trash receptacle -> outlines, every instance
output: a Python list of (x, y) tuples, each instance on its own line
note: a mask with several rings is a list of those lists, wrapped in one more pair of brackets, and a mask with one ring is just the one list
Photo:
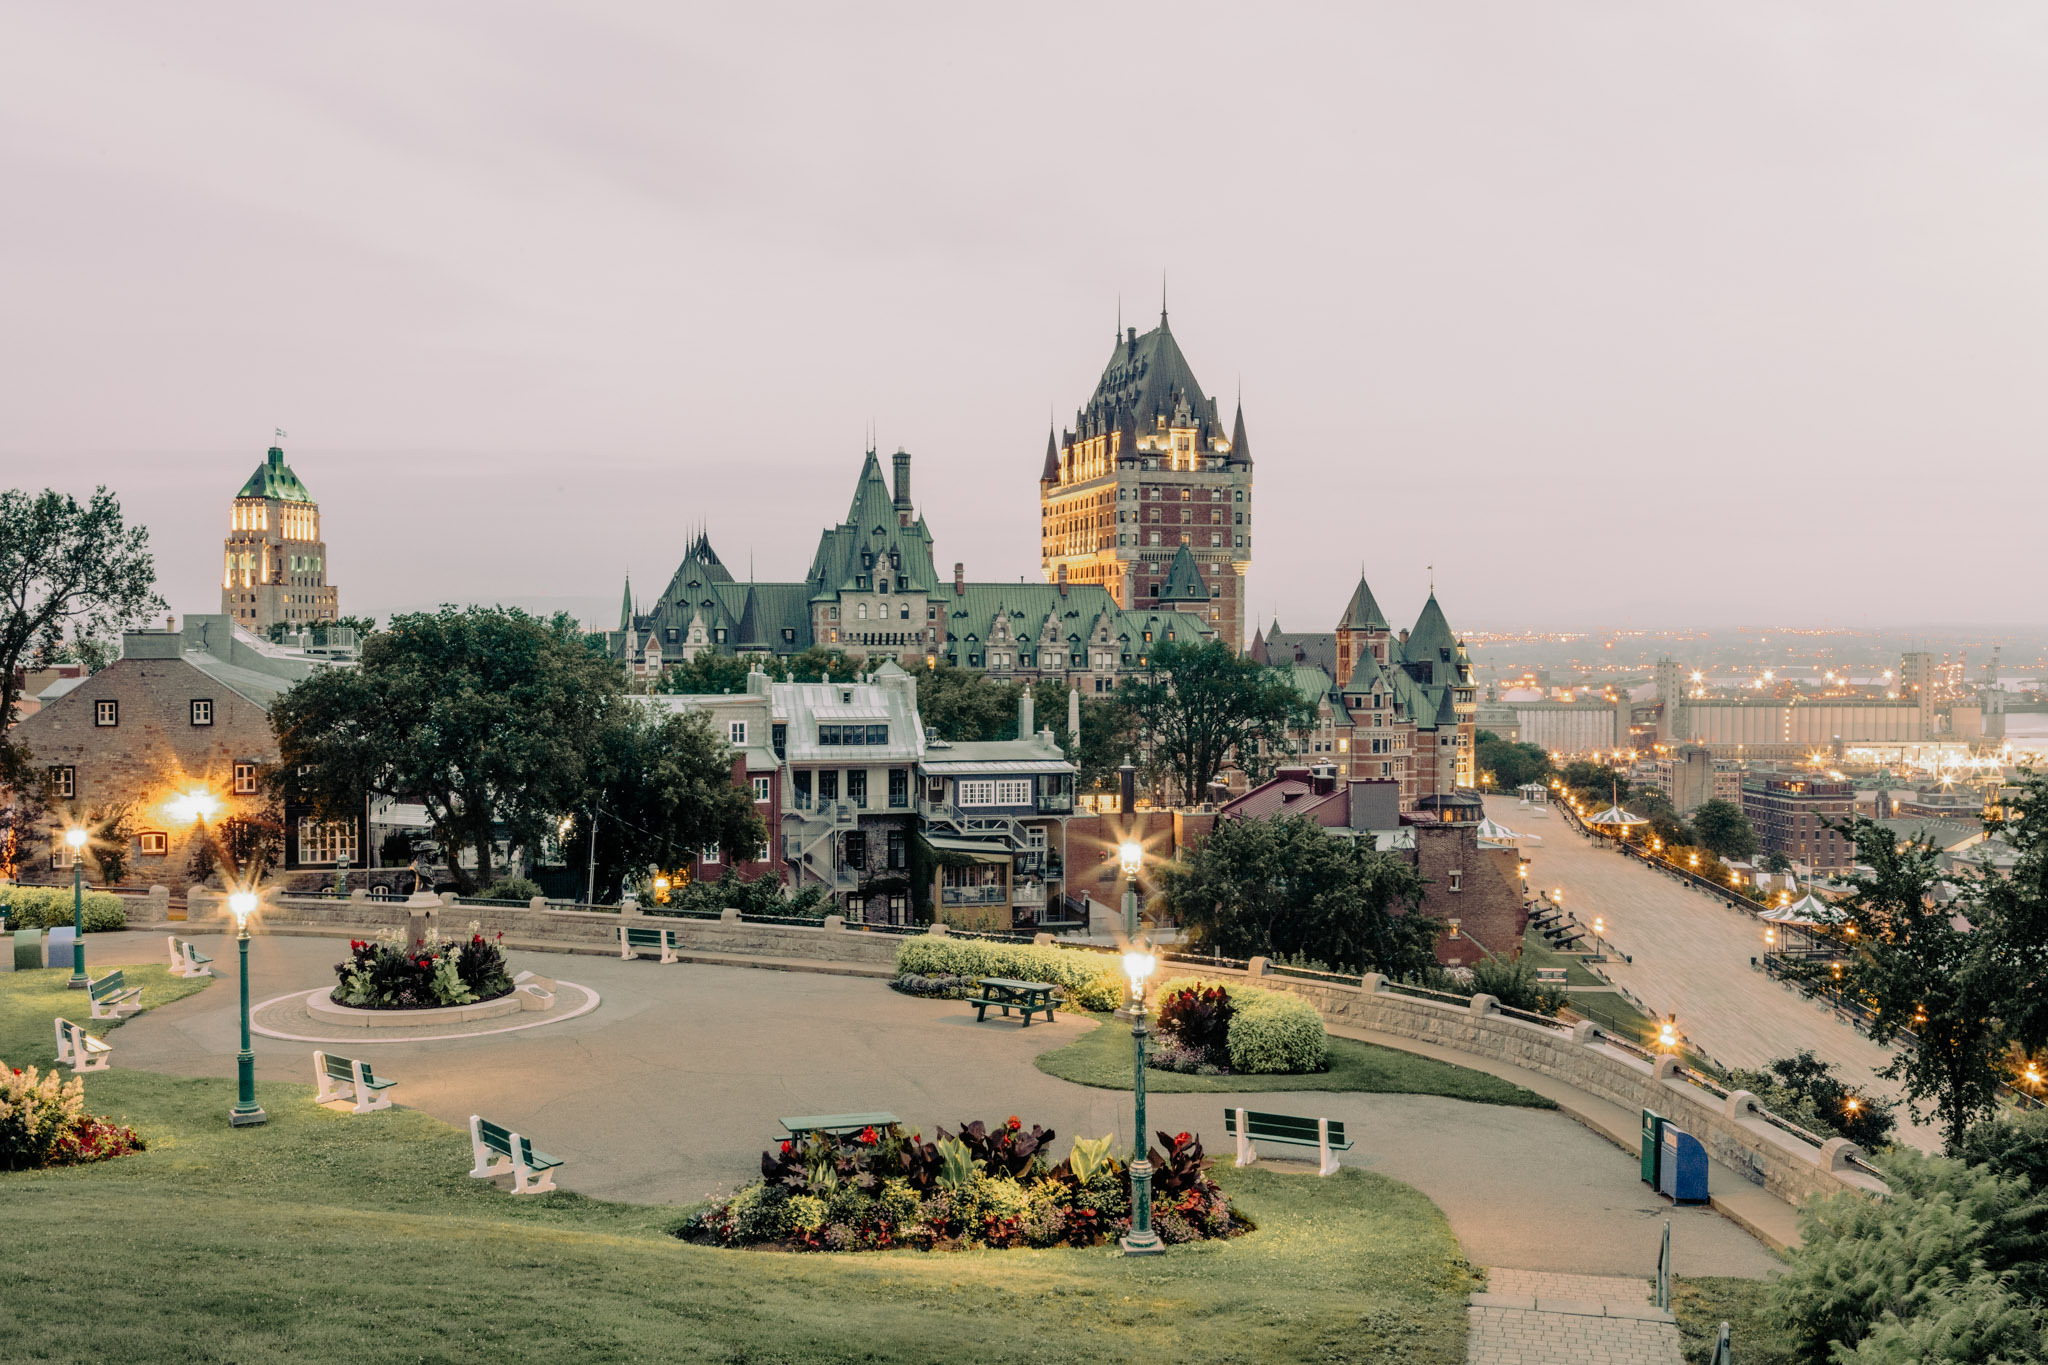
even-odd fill
[(74, 953), (73, 948), (78, 939), (73, 926), (66, 925), (50, 929), (46, 943), (47, 964), (51, 967), (69, 969), (73, 966)]
[(40, 929), (18, 929), (13, 932), (13, 966), (15, 971), (32, 971), (41, 969), (43, 965), (42, 946), (42, 933)]
[(1644, 1107), (1641, 1112), (1641, 1145), (1640, 1150), (1641, 1180), (1654, 1190), (1659, 1189), (1659, 1158), (1665, 1121), (1663, 1117)]
[(1659, 1173), (1658, 1190), (1676, 1203), (1702, 1203), (1708, 1200), (1708, 1162), (1704, 1147), (1698, 1140), (1669, 1122), (1662, 1124), (1662, 1139), (1659, 1149)]

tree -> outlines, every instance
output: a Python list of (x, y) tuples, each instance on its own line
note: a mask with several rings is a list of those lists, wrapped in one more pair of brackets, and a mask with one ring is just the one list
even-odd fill
[(163, 609), (164, 603), (154, 590), (154, 568), (145, 527), (126, 528), (117, 499), (101, 486), (83, 508), (73, 497), (48, 490), (34, 497), (20, 490), (0, 490), (0, 785), (22, 788), (28, 779), (29, 754), (8, 737), (16, 717), (22, 668), (40, 666), (62, 647), (67, 626), (83, 641), (103, 637)]
[(2002, 802), (1999, 814), (1987, 822), (1987, 829), (2012, 847), (2017, 856), (2007, 875), (1985, 875), (1968, 882), (1971, 916), (1996, 942), (2016, 974), (2016, 991), (2006, 1015), (2016, 1042), (2030, 1054), (2048, 1044), (2048, 774), (2026, 770), (2014, 793)]
[(1909, 1102), (1930, 1104), (1953, 1151), (1971, 1124), (1991, 1111), (2011, 1071), (2012, 1015), (2019, 1006), (2021, 980), (1996, 932), (1957, 925), (1951, 908), (1935, 903), (1934, 893), (1941, 876), (1938, 851), (1925, 841), (1898, 841), (1890, 830), (1860, 815), (1841, 827), (1855, 844), (1857, 862), (1872, 869), (1869, 875), (1850, 878), (1851, 894), (1837, 904), (1848, 918), (1837, 934), (1851, 952), (1837, 983), (1830, 968), (1817, 964), (1806, 971), (1810, 983), (1823, 987), (1835, 985), (1872, 1008), (1868, 1037), (1880, 1045), (1902, 1042), (1882, 1076), (1902, 1081)]
[(942, 662), (916, 673), (918, 710), (922, 723), (948, 743), (1016, 738), (1019, 685), (992, 678), (978, 671)]
[(588, 785), (590, 756), (621, 703), (622, 671), (598, 652), (565, 614), (544, 621), (516, 609), (474, 607), (396, 616), (387, 630), (368, 637), (355, 669), (325, 669), (300, 682), (274, 704), (271, 715), (286, 772), (308, 768), (302, 789), (322, 818), (351, 818), (360, 812), (365, 792), (423, 805), (459, 886), (466, 892), (477, 884), (460, 865), (459, 851), (473, 850), (480, 883), (494, 881), (493, 844), (500, 830), (514, 847), (532, 848), (555, 830), (561, 813), (575, 807)]
[(758, 663), (764, 671), (775, 672), (772, 659), (759, 655), (737, 656), (722, 655), (707, 649), (693, 659), (665, 665), (652, 690), (663, 694), (714, 694), (745, 692), (748, 676)]
[(1375, 971), (1401, 978), (1432, 967), (1439, 921), (1418, 914), (1424, 884), (1413, 866), (1362, 841), (1337, 837), (1305, 816), (1279, 816), (1271, 819), (1222, 819), (1200, 845), (1164, 870), (1162, 900), (1184, 929), (1210, 951), (1233, 957), (1302, 955), (1347, 971)]
[(1724, 859), (1745, 860), (1755, 854), (1759, 846), (1759, 839), (1753, 826), (1738, 805), (1725, 799), (1715, 798), (1703, 803), (1692, 812), (1691, 825), (1700, 844)]
[(1726, 1085), (1750, 1090), (1767, 1109), (1819, 1133), (1835, 1132), (1873, 1153), (1889, 1145), (1896, 1121), (1891, 1102), (1848, 1084), (1810, 1050), (1803, 1049), (1791, 1056), (1774, 1060), (1760, 1070), (1731, 1072)]
[(1037, 725), (1051, 728), (1070, 760), (1077, 764), (1076, 790), (1096, 790), (1115, 785), (1117, 769), (1138, 748), (1134, 719), (1119, 692), (1080, 696), (1081, 739), (1077, 748), (1066, 726), (1069, 683), (1056, 679), (1044, 679), (1032, 685)]
[(1525, 784), (1543, 781), (1552, 771), (1548, 756), (1538, 745), (1507, 741), (1491, 730), (1480, 730), (1475, 737), (1476, 765), (1483, 781), (1490, 781), (1491, 790), (1511, 791)]
[(1623, 801), (1628, 798), (1631, 788), (1628, 778), (1606, 764), (1587, 760), (1574, 760), (1561, 770), (1560, 775), (1565, 787), (1583, 802), (1604, 804), (1610, 801)]
[(1259, 664), (1220, 641), (1190, 643), (1171, 641), (1158, 645), (1148, 659), (1143, 673), (1126, 679), (1118, 688), (1118, 699), (1129, 712), (1144, 743), (1149, 746), (1152, 766), (1170, 777), (1186, 800), (1203, 800), (1211, 780), (1233, 759), (1252, 771), (1262, 740), (1276, 752), (1283, 748), (1288, 731), (1312, 724), (1311, 709), (1285, 672)]
[(757, 859), (769, 833), (754, 808), (752, 793), (733, 783), (731, 751), (713, 730), (708, 715), (696, 711), (658, 716), (643, 704), (626, 703), (616, 709), (599, 736), (586, 778), (587, 790), (576, 803), (562, 850), (570, 867), (588, 867), (593, 816), (596, 830), (596, 890), (601, 903), (610, 902), (650, 867), (674, 872), (708, 848), (718, 847), (727, 863)]
[(865, 654), (850, 654), (837, 647), (813, 645), (783, 661), (781, 670), (799, 682), (816, 681), (822, 674), (834, 681), (852, 681), (866, 670), (867, 660)]

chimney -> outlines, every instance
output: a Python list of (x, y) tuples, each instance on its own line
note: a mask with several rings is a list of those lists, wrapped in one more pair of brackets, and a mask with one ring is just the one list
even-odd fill
[(1067, 597), (1068, 585), (1068, 565), (1062, 561), (1057, 567), (1057, 582), (1059, 594), (1062, 598)]
[(1018, 703), (1018, 739), (1030, 739), (1034, 732), (1034, 700), (1031, 688), (1028, 683), (1020, 688)]
[(900, 448), (893, 456), (894, 488), (893, 502), (903, 524), (907, 526), (912, 506), (910, 478), (911, 455)]
[(1126, 816), (1132, 813), (1135, 802), (1135, 788), (1136, 770), (1128, 756), (1119, 769), (1119, 813)]
[(953, 576), (953, 586), (956, 597), (964, 596), (965, 587), (964, 582), (964, 562), (955, 562)]

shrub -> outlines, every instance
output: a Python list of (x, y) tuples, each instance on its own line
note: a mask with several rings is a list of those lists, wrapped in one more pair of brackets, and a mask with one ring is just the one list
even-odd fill
[(35, 1067), (11, 1070), (0, 1066), (0, 1170), (19, 1170), (88, 1163), (143, 1150), (146, 1144), (133, 1129), (83, 1112), (83, 1080), (77, 1076), (65, 1083), (54, 1069), (40, 1075)]
[(1229, 1068), (1238, 1073), (1304, 1073), (1327, 1069), (1327, 1039), (1321, 1017), (1311, 1005), (1295, 996), (1231, 981), (1213, 981), (1190, 977), (1171, 978), (1160, 986), (1159, 998), (1165, 1002), (1184, 992), (1221, 988), (1231, 1001), (1232, 1015), (1227, 1031), (1226, 1048)]
[(497, 941), (484, 939), (473, 924), (469, 940), (443, 940), (431, 933), (425, 942), (409, 947), (391, 936), (372, 941), (350, 940), (350, 958), (334, 965), (339, 984), (330, 997), (338, 1004), (367, 1009), (411, 1009), (453, 1006), (503, 996), (514, 987)]
[(1500, 1005), (1554, 1017), (1566, 1003), (1567, 995), (1562, 991), (1538, 985), (1532, 965), (1522, 958), (1509, 962), (1484, 957), (1471, 968), (1470, 992), (1493, 995)]
[(480, 894), (481, 899), (512, 902), (524, 904), (533, 898), (543, 896), (544, 892), (538, 884), (524, 877), (508, 876), (496, 881)]
[(2048, 1191), (2048, 1109), (2036, 1109), (2022, 1115), (2009, 1115), (1975, 1125), (1968, 1129), (1956, 1155), (1973, 1166), (1984, 1166), (2001, 1177), (2026, 1179), (2035, 1192)]
[(1063, 988), (1068, 1006), (1094, 1012), (1117, 1009), (1122, 999), (1122, 977), (1116, 960), (1109, 955), (1030, 944), (1014, 944), (927, 935), (907, 937), (897, 953), (896, 970), (899, 975), (981, 977), (994, 976), (1043, 981)]
[(1157, 1023), (1162, 1034), (1168, 1035), (1183, 1048), (1210, 1061), (1227, 1057), (1229, 1027), (1236, 1010), (1224, 986), (1195, 984), (1169, 993), (1161, 993)]
[[(10, 928), (50, 928), (73, 925), (73, 890), (69, 887), (0, 885), (0, 901), (8, 904), (7, 918)], [(117, 931), (126, 928), (125, 902), (122, 897), (108, 892), (87, 890), (82, 898), (84, 927), (88, 933)]]
[(1873, 1152), (1888, 1145), (1896, 1123), (1893, 1102), (1858, 1089), (1837, 1077), (1829, 1064), (1819, 1061), (1809, 1049), (1769, 1063), (1765, 1069), (1733, 1071), (1725, 1080), (1730, 1087), (1750, 1090), (1766, 1109), (1823, 1136), (1839, 1135)]

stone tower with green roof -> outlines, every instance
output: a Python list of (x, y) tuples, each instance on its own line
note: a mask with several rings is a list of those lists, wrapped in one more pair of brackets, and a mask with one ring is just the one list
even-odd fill
[(1134, 326), (1118, 337), (1092, 396), (1075, 414), (1072, 428), (1050, 433), (1040, 476), (1042, 570), (1046, 581), (1102, 588), (1127, 612), (1160, 608), (1182, 550), (1192, 557), (1203, 589), (1196, 602), (1182, 599), (1176, 610), (1199, 615), (1213, 634), (1241, 650), (1245, 637), (1244, 577), (1251, 566), (1252, 463), (1241, 403), (1227, 433), (1215, 399), (1205, 395), (1172, 333), (1163, 307), (1158, 327), (1141, 336)]
[(273, 446), (233, 499), (229, 531), (225, 540), (222, 612), (238, 625), (260, 635), (277, 623), (296, 630), (337, 619), (338, 591), (326, 579), (326, 559), (319, 506), (308, 489), (286, 462), (281, 447)]

